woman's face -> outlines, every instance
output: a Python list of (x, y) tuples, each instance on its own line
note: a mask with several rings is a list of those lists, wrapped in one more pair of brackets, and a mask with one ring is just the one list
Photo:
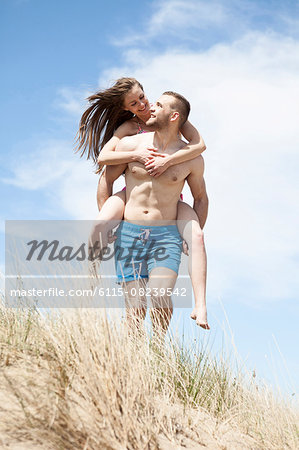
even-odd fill
[(124, 109), (131, 112), (142, 119), (150, 115), (150, 107), (149, 102), (143, 91), (138, 84), (135, 84), (129, 92), (125, 95), (124, 100)]

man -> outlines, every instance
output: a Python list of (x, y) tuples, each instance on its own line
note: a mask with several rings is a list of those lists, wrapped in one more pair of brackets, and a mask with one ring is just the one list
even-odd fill
[[(143, 286), (142, 281), (147, 280), (148, 292), (151, 293), (153, 325), (156, 331), (163, 334), (167, 331), (173, 311), (171, 293), (177, 278), (181, 252), (181, 238), (176, 228), (177, 205), (186, 178), (191, 189), (195, 202), (196, 210), (200, 220), (201, 227), (195, 213), (188, 224), (181, 224), (181, 233), (184, 238), (188, 236), (192, 238), (192, 245), (190, 249), (190, 257), (192, 268), (200, 273), (195, 286), (193, 285), (195, 297), (195, 307), (191, 315), (202, 328), (208, 329), (205, 294), (206, 272), (206, 258), (201, 228), (205, 224), (207, 212), (207, 198), (203, 176), (204, 167), (203, 158), (200, 156), (194, 159), (169, 168), (158, 178), (152, 178), (142, 164), (135, 162), (118, 166), (120, 175), (125, 169), (126, 183), (126, 204), (123, 221), (117, 232), (116, 248), (134, 247), (137, 241), (139, 246), (132, 255), (134, 261), (137, 257), (141, 247), (150, 241), (154, 241), (157, 250), (162, 244), (168, 251), (168, 257), (158, 259), (148, 258), (146, 269), (138, 267), (138, 261), (128, 266), (124, 260), (117, 260), (117, 273), (119, 280), (125, 282), (127, 317), (128, 322), (141, 323), (146, 314), (146, 295), (140, 295)], [(151, 109), (151, 116), (146, 125), (151, 127), (155, 132), (126, 137), (119, 142), (116, 151), (136, 150), (154, 145), (161, 152), (172, 154), (186, 145), (179, 137), (179, 129), (188, 117), (190, 106), (185, 98), (175, 92), (165, 92)], [(136, 268), (142, 270), (136, 278)]]

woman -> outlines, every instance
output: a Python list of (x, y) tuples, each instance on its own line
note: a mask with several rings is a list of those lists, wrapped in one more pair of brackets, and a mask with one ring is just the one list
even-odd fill
[[(142, 85), (135, 78), (119, 78), (112, 87), (89, 97), (90, 106), (83, 114), (80, 122), (78, 151), (81, 151), (81, 156), (87, 153), (87, 158), (92, 158), (94, 162), (99, 164), (99, 170), (105, 164), (109, 165), (103, 173), (99, 181), (97, 200), (100, 211), (98, 218), (101, 222), (101, 230), (102, 248), (107, 245), (107, 237), (112, 220), (115, 227), (117, 222), (122, 220), (125, 206), (125, 190), (112, 196), (112, 186), (115, 179), (113, 166), (134, 161), (143, 163), (151, 176), (159, 176), (170, 166), (195, 158), (205, 150), (205, 145), (197, 130), (187, 121), (180, 131), (189, 143), (182, 149), (171, 155), (159, 154), (155, 148), (145, 149), (139, 152), (114, 152), (120, 139), (126, 136), (150, 131), (145, 125), (150, 116), (150, 106), (147, 98), (144, 93)], [(182, 236), (192, 248), (192, 253), (196, 252), (196, 243), (193, 238), (192, 233), (202, 238), (202, 234), (199, 224), (198, 216), (192, 208), (181, 200), (178, 204), (178, 213), (177, 217), (179, 230)], [(197, 299), (205, 297), (205, 279), (198, 280), (194, 275), (197, 269), (196, 259), (192, 257), (192, 269), (190, 257), (189, 271), (195, 295), (195, 304)], [(199, 306), (192, 312), (191, 317), (200, 325), (208, 329), (206, 310)], [(190, 233), (190, 228), (182, 225), (192, 221), (197, 225), (198, 231)]]

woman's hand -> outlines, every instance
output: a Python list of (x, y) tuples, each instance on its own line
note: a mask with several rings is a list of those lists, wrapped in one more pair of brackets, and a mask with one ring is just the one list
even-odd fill
[(154, 157), (159, 156), (163, 157), (164, 155), (159, 153), (157, 148), (153, 147), (148, 147), (146, 148), (137, 150), (134, 152), (136, 156), (136, 160), (141, 163), (144, 164), (149, 161), (153, 159)]
[(148, 172), (150, 176), (156, 177), (160, 176), (164, 171), (166, 171), (169, 166), (169, 163), (170, 159), (169, 155), (163, 154), (155, 154), (152, 158), (145, 163), (145, 167)]

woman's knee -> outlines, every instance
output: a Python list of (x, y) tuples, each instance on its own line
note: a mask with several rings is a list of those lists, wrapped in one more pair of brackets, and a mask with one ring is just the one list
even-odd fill
[(101, 221), (103, 224), (112, 221), (120, 221), (123, 217), (125, 206), (125, 193), (119, 192), (112, 196), (107, 199), (98, 215), (97, 220)]
[(186, 203), (182, 201), (179, 201), (178, 203), (177, 216), (177, 220), (182, 221), (198, 220), (197, 214), (196, 213), (192, 207)]
[(124, 188), (123, 190), (119, 191), (113, 195), (116, 197), (123, 203), (123, 207), (125, 207), (126, 196), (126, 192)]

